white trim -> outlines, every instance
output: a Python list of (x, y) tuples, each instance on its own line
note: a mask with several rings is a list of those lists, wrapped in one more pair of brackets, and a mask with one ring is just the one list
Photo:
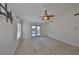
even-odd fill
[(17, 43), (12, 52), (11, 55), (15, 55), (14, 54), (21, 40), (20, 38), (18, 41), (17, 39)]

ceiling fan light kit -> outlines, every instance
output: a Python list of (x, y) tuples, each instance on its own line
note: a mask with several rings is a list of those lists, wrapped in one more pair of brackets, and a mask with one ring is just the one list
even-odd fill
[(49, 17), (45, 16), (44, 15), (43, 20), (49, 20)]

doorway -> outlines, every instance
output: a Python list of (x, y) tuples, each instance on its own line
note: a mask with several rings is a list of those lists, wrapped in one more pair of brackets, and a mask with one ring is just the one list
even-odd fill
[(38, 25), (33, 25), (32, 28), (32, 37), (40, 36), (40, 26)]

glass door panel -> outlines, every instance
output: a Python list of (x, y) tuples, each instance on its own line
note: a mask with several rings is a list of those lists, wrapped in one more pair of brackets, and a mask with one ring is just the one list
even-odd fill
[(41, 35), (40, 34), (40, 26), (37, 26), (37, 36)]
[(36, 26), (32, 26), (32, 36), (36, 36)]

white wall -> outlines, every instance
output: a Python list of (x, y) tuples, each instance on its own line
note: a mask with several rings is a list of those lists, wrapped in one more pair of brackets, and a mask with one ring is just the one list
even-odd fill
[(78, 38), (77, 42), (78, 46), (79, 44), (79, 18), (76, 20), (78, 21), (77, 24), (78, 28), (77, 26), (77, 40)]
[[(74, 17), (76, 21), (77, 27), (76, 26), (77, 34), (77, 43), (79, 46), (79, 15), (78, 15)], [(75, 11), (76, 9), (75, 13), (79, 13), (79, 4), (76, 8), (75, 6)]]
[(42, 31), (42, 36), (47, 36), (47, 24), (45, 23), (43, 23), (41, 27), (42, 28), (41, 33)]
[(27, 21), (24, 21), (22, 27), (23, 25), (22, 29), (23, 27), (22, 31), (23, 31), (22, 35), (23, 33), (23, 39), (29, 39), (31, 36), (31, 23)]
[(76, 21), (77, 20), (76, 24), (77, 22), (77, 29), (76, 27), (77, 31), (77, 40), (78, 38), (77, 42), (78, 42), (77, 44), (79, 45), (79, 19), (79, 15), (77, 16), (75, 16)]
[(75, 46), (79, 46), (78, 43), (79, 40), (77, 38), (77, 28), (76, 30), (77, 26), (77, 20), (74, 18), (73, 9), (69, 9), (71, 10), (66, 10), (61, 16), (57, 18), (58, 17), (55, 18), (54, 23), (50, 23), (52, 22), (48, 23), (47, 28), (48, 29), (47, 32), (48, 36), (52, 37), (53, 38), (57, 38), (55, 39), (60, 40), (73, 45)]
[[(2, 54), (13, 54), (15, 52), (15, 50), (19, 42), (19, 40), (16, 40), (16, 33), (18, 33), (16, 32), (16, 23), (11, 24), (10, 22), (8, 23), (5, 22), (5, 21), (2, 21), (2, 18), (0, 22), (0, 53), (2, 55)], [(3, 19), (4, 20), (4, 19)]]
[(78, 46), (79, 44), (79, 18), (78, 20)]

